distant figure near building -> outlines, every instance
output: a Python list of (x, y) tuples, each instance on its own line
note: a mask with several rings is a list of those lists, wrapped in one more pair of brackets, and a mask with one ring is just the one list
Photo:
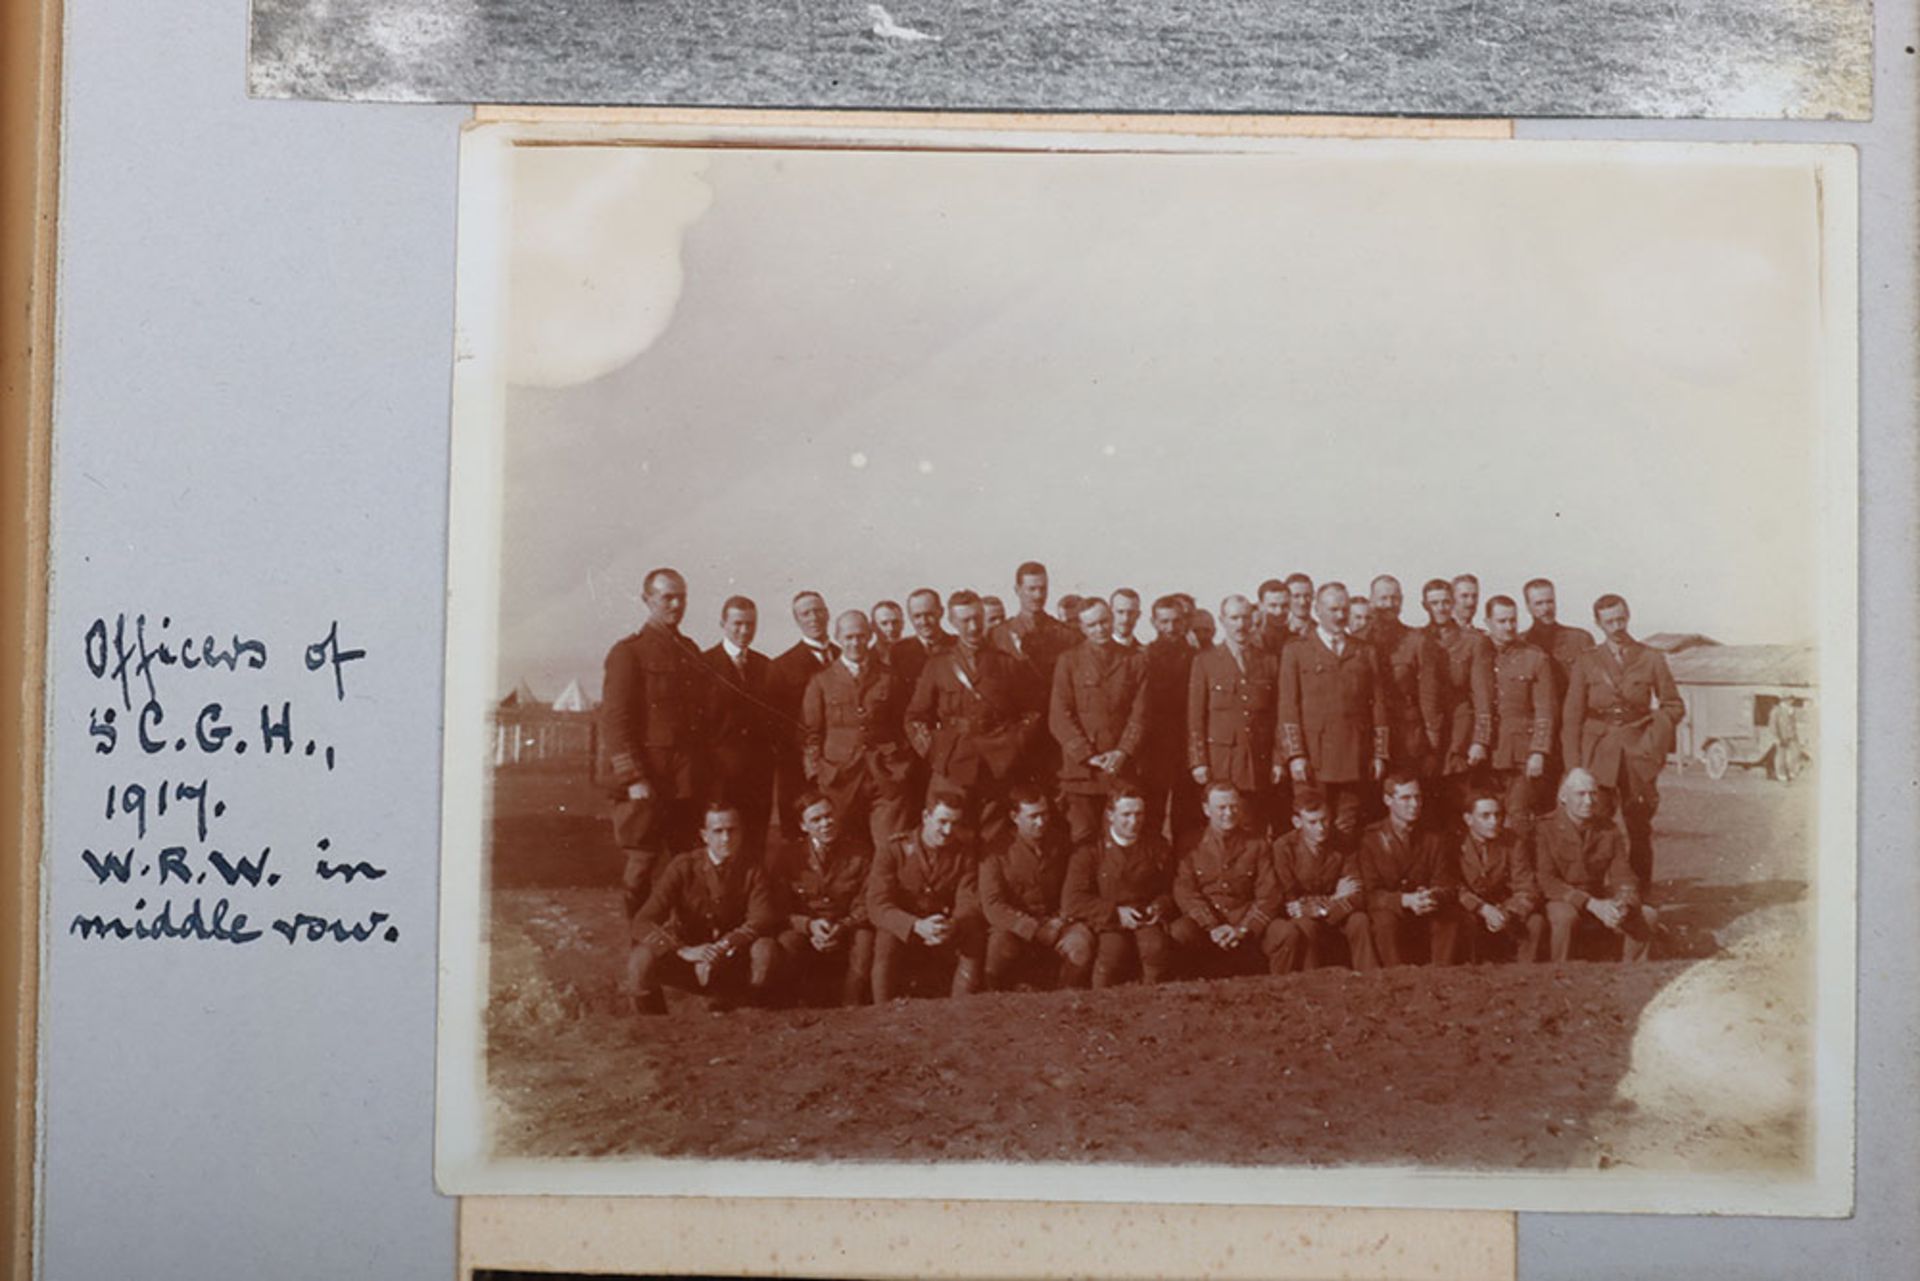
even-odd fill
[(1773, 775), (1783, 783), (1791, 783), (1799, 774), (1802, 762), (1796, 699), (1780, 698), (1769, 713), (1768, 726), (1774, 741)]

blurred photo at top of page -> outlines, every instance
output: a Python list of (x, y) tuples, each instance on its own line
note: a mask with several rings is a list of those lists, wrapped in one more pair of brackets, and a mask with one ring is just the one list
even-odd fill
[(253, 0), (248, 86), (255, 96), (361, 100), (592, 105), (1182, 113), (1388, 114), (1474, 116), (1863, 119), (1871, 115), (1871, 0), (1098, 0), (1034, 0), (1030, 3), (834, 0), (771, 4), (755, 0)]

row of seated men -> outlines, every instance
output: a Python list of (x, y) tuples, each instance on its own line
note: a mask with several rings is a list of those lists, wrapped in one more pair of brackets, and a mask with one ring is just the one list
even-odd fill
[(1330, 807), (1337, 840), (1352, 846), (1363, 822), (1383, 813), (1378, 783), (1390, 770), (1420, 780), (1429, 795), (1457, 799), (1470, 787), (1493, 787), (1516, 829), (1550, 811), (1553, 783), (1574, 767), (1595, 777), (1605, 810), (1622, 821), (1637, 876), (1650, 884), (1655, 783), (1683, 708), (1661, 655), (1631, 639), (1626, 601), (1608, 594), (1594, 608), (1605, 642), (1557, 622), (1553, 584), (1535, 579), (1524, 591), (1534, 625), (1520, 634), (1515, 601), (1495, 596), (1478, 628), (1479, 583), (1471, 574), (1425, 584), (1426, 628), (1402, 625), (1399, 581), (1385, 574), (1372, 581), (1366, 627), (1355, 629), (1348, 589), (1299, 576), (1222, 600), (1216, 640), (1188, 597), (1155, 600), (1152, 644), (1134, 639), (1141, 603), (1130, 589), (1076, 602), (1076, 629), (1046, 615), (1046, 567), (1030, 561), (1015, 571), (1020, 610), (988, 631), (985, 603), (976, 593), (912, 592), (905, 611), (915, 635), (905, 637), (897, 604), (844, 612), (832, 624), (820, 593), (799, 592), (792, 611), (803, 640), (774, 660), (753, 651), (758, 610), (741, 596), (723, 602), (721, 642), (703, 652), (680, 632), (688, 589), (676, 570), (656, 569), (645, 582), (648, 624), (609, 651), (600, 742), (631, 916), (667, 858), (693, 844), (700, 796), (726, 793), (739, 807), (756, 853), (770, 827), (789, 841), (799, 837), (801, 792), (815, 786), (834, 800), (842, 825), (864, 828), (877, 848), (913, 821), (934, 781), (957, 787), (988, 848), (1007, 839), (1011, 788), (1024, 783), (1061, 796), (1074, 845), (1097, 835), (1103, 801), (1118, 784), (1144, 793), (1147, 830), (1183, 847), (1198, 837), (1202, 788), (1230, 782), (1257, 832), (1284, 834), (1292, 788), (1314, 787)]
[(1143, 789), (1119, 784), (1107, 798), (1098, 835), (1074, 847), (1059, 837), (1048, 798), (1028, 786), (1012, 790), (1012, 836), (983, 854), (965, 823), (965, 796), (944, 787), (931, 790), (917, 827), (893, 835), (876, 850), (840, 824), (833, 799), (814, 791), (802, 799), (803, 838), (762, 861), (749, 854), (739, 807), (720, 800), (705, 807), (700, 844), (668, 865), (633, 918), (627, 987), (637, 1013), (663, 1012), (662, 984), (706, 993), (718, 1002), (805, 999), (850, 1005), (891, 1000), (917, 981), (960, 995), (1017, 984), (1107, 987), (1135, 975), (1151, 984), (1175, 975), (1283, 974), (1336, 962), (1361, 970), (1418, 962), (1569, 959), (1578, 954), (1644, 959), (1655, 917), (1643, 904), (1622, 834), (1600, 815), (1598, 787), (1578, 769), (1563, 782), (1558, 811), (1522, 834), (1505, 828), (1499, 796), (1484, 790), (1468, 793), (1457, 838), (1421, 822), (1424, 800), (1419, 780), (1390, 774), (1382, 789), (1387, 815), (1347, 848), (1335, 841), (1329, 802), (1312, 788), (1293, 794), (1290, 832), (1272, 842), (1251, 829), (1238, 788), (1219, 781), (1205, 789), (1205, 833), (1181, 856), (1148, 830)]

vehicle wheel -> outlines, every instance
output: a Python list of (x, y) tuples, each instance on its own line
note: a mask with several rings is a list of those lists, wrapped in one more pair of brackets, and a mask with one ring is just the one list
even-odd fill
[(1708, 744), (1704, 754), (1705, 767), (1709, 778), (1717, 781), (1724, 777), (1730, 765), (1730, 757), (1724, 741), (1716, 740)]

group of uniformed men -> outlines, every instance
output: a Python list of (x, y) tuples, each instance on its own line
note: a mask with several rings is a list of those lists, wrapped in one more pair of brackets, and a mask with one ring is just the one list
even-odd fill
[(1181, 594), (1153, 601), (1151, 643), (1136, 638), (1142, 602), (1134, 590), (1062, 601), (1062, 619), (1047, 614), (1048, 571), (1033, 561), (1016, 570), (1017, 610), (966, 589), (942, 599), (931, 588), (834, 617), (817, 591), (791, 602), (801, 640), (775, 659), (753, 650), (758, 609), (744, 596), (723, 601), (718, 643), (703, 651), (681, 632), (688, 586), (671, 568), (646, 576), (647, 624), (612, 647), (606, 662), (598, 770), (612, 797), (632, 939), (625, 983), (638, 1011), (659, 1012), (663, 982), (733, 999), (889, 1000), (922, 976), (958, 994), (1021, 982), (1107, 985), (1130, 977), (1292, 970), (1340, 960), (1362, 969), (1408, 962), (1647, 954), (1657, 779), (1684, 710), (1663, 656), (1631, 638), (1627, 602), (1609, 593), (1593, 606), (1601, 638), (1559, 623), (1553, 583), (1535, 578), (1521, 593), (1532, 624), (1521, 633), (1516, 601), (1496, 594), (1480, 619), (1480, 584), (1472, 574), (1423, 584), (1424, 628), (1403, 623), (1401, 583), (1382, 574), (1363, 598), (1300, 573), (1224, 599), (1215, 618)]

